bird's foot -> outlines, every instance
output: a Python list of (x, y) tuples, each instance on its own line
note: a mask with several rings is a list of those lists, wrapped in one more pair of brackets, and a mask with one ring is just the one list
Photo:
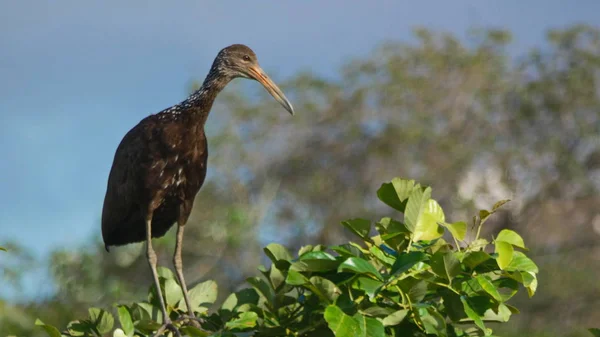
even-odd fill
[(153, 337), (158, 337), (162, 335), (168, 330), (172, 331), (174, 336), (178, 337), (182, 337), (179, 331), (175, 325), (169, 320), (161, 326)]

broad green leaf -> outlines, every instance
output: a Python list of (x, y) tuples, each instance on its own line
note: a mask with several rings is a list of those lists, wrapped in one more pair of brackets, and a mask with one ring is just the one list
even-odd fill
[(59, 330), (55, 327), (51, 325), (48, 325), (44, 323), (39, 319), (36, 319), (35, 324), (36, 326), (40, 326), (41, 327), (45, 330), (49, 337), (61, 337), (61, 334)]
[(482, 223), (485, 222), (490, 215), (493, 214), (493, 213), (487, 210), (480, 210), (479, 212), (479, 216), (481, 220)]
[(496, 300), (502, 303), (503, 299), (503, 298), (496, 287), (489, 279), (482, 275), (478, 275), (476, 278), (481, 287)]
[(413, 252), (399, 254), (396, 260), (391, 269), (390, 274), (394, 275), (398, 275), (403, 273), (411, 269), (416, 263), (427, 260), (427, 255), (422, 252), (411, 251)]
[(298, 252), (298, 256), (300, 256), (304, 254), (313, 250), (313, 246), (311, 245), (305, 245), (300, 248)]
[(232, 312), (237, 307), (244, 304), (254, 304), (254, 305), (258, 304), (259, 296), (254, 288), (246, 288), (237, 292), (230, 294), (225, 301), (221, 307), (222, 310), (227, 310)]
[(120, 305), (122, 306), (118, 306), (118, 317), (123, 331), (128, 337), (132, 337), (134, 332), (134, 327), (132, 319), (127, 307)]
[(88, 311), (91, 322), (96, 328), (100, 334), (104, 334), (110, 332), (114, 324), (114, 319), (112, 315), (108, 312), (102, 309), (96, 308), (89, 308)]
[(414, 188), (410, 194), (406, 207), (405, 214), (405, 224), (408, 230), (414, 234), (417, 228), (420, 219), (427, 205), (431, 195), (431, 188), (428, 188), (423, 191), (422, 189), (418, 188)]
[(334, 305), (328, 305), (324, 313), (324, 317), (330, 329), (335, 335), (337, 337), (353, 337), (360, 336), (361, 329), (359, 323), (355, 319), (350, 316), (346, 315), (340, 308)]
[(375, 297), (376, 291), (384, 284), (381, 281), (366, 277), (360, 276), (353, 281), (352, 286), (353, 289), (361, 290), (365, 292), (369, 298)]
[(231, 329), (245, 329), (254, 327), (258, 318), (258, 315), (254, 312), (245, 312), (241, 314), (240, 314), (239, 318), (236, 319), (228, 322), (225, 324), (226, 328)]
[(262, 279), (258, 277), (252, 277), (245, 280), (252, 285), (261, 296), (266, 300), (268, 304), (272, 306), (274, 302), (275, 294), (273, 289)]
[(461, 268), (459, 259), (457, 257), (455, 252), (448, 252), (443, 255), (444, 269), (445, 267), (446, 275), (451, 282), (454, 278), (456, 276), (461, 273)]
[(157, 273), (159, 277), (159, 278), (170, 279), (174, 279), (175, 277), (172, 271), (168, 268), (160, 266), (158, 266), (157, 269)]
[(347, 271), (356, 273), (361, 274), (368, 274), (374, 276), (378, 279), (383, 280), (383, 278), (374, 266), (367, 261), (356, 257), (352, 257), (347, 259), (338, 266), (338, 272), (342, 272)]
[(296, 286), (299, 285), (303, 285), (309, 283), (309, 282), (308, 278), (296, 270), (290, 269), (286, 278), (286, 282), (287, 284)]
[(521, 236), (515, 232), (511, 230), (505, 229), (503, 229), (498, 235), (495, 240), (496, 241), (501, 241), (506, 242), (518, 247), (522, 248), (526, 248), (524, 244), (524, 242)]
[(347, 220), (342, 222), (342, 225), (347, 228), (361, 238), (369, 241), (369, 234), (371, 227), (371, 221), (363, 219), (358, 218), (354, 219)]
[(183, 293), (181, 288), (177, 282), (173, 279), (166, 279), (164, 282), (164, 292), (166, 300), (166, 305), (168, 306), (175, 307), (179, 301), (183, 299)]
[(341, 262), (329, 253), (322, 251), (311, 251), (301, 256), (298, 260), (293, 262), (289, 270), (304, 271), (311, 271), (315, 272), (335, 270)]
[(482, 319), (480, 315), (475, 312), (464, 296), (461, 296), (461, 301), (463, 304), (464, 310), (467, 315), (481, 330), (485, 332), (486, 330), (485, 326)]
[(275, 263), (280, 260), (288, 261), (292, 260), (292, 257), (288, 250), (283, 246), (279, 244), (275, 243), (271, 243), (268, 245), (263, 249), (265, 253), (270, 259), (273, 263)]
[(510, 265), (513, 258), (514, 250), (513, 246), (509, 243), (502, 241), (496, 241), (495, 244), (495, 251), (498, 255), (497, 262), (499, 267), (504, 270)]
[(333, 246), (329, 248), (344, 257), (359, 257), (363, 258), (364, 256), (363, 252), (359, 249), (352, 245), (348, 244), (342, 244), (344, 245)]
[(489, 244), (488, 240), (481, 238), (478, 239), (473, 241), (469, 243), (468, 250), (471, 251), (483, 251), (488, 244)]
[[(211, 304), (215, 302), (217, 298), (218, 290), (216, 281), (211, 280), (206, 281), (198, 284), (191, 289), (188, 294), (191, 307), (196, 310), (200, 312), (204, 312), (208, 310), (208, 308), (200, 305), (205, 304)], [(185, 301), (180, 301), (177, 309), (183, 310), (187, 310), (185, 303)]]
[(378, 260), (385, 264), (389, 266), (393, 265), (395, 263), (395, 259), (394, 258), (389, 256), (380, 249), (379, 247), (375, 246), (371, 246), (369, 250)]
[(323, 297), (330, 302), (334, 302), (341, 293), (341, 291), (334, 283), (329, 280), (322, 277), (316, 276), (310, 277), (310, 282), (313, 286), (312, 289), (318, 291), (319, 297)]
[(534, 273), (538, 273), (539, 270), (536, 264), (524, 254), (518, 251), (515, 251), (512, 259), (509, 264), (506, 268), (506, 270), (511, 271), (522, 271)]
[(385, 183), (378, 189), (377, 194), (378, 198), (383, 202), (389, 206), (401, 212), (405, 212), (406, 202), (410, 193), (414, 188), (414, 180), (407, 180), (398, 178), (394, 178), (390, 183)]
[(393, 312), (392, 314), (391, 314), (385, 317), (382, 322), (384, 326), (394, 326), (400, 324), (405, 318), (408, 313), (408, 309), (404, 309)]
[(275, 263), (272, 263), (269, 274), (269, 278), (273, 287), (273, 288), (278, 289), (280, 285), (284, 283), (285, 279), (285, 277), (281, 271), (276, 267)]
[(430, 307), (428, 308), (419, 308), (418, 312), (420, 317), (420, 319), (423, 324), (426, 333), (431, 334), (438, 336), (447, 336), (446, 331), (446, 326), (445, 319), (436, 311)]
[(511, 310), (505, 305), (502, 303), (500, 303), (496, 312), (492, 309), (488, 309), (485, 313), (483, 317), (484, 321), (488, 321), (507, 322), (512, 314)]
[(372, 318), (366, 317), (357, 312), (353, 317), (359, 324), (361, 332), (358, 336), (363, 337), (385, 337), (385, 330), (383, 324), (379, 320)]
[(462, 261), (462, 263), (471, 269), (473, 269), (482, 263), (490, 259), (491, 259), (491, 257), (488, 253), (481, 251), (476, 251), (474, 252), (468, 252), (465, 256)]
[(447, 228), (455, 239), (461, 241), (465, 239), (467, 228), (467, 224), (463, 221), (458, 221), (460, 222), (450, 223), (440, 223), (443, 227)]
[(378, 317), (382, 318), (386, 317), (394, 312), (394, 309), (387, 307), (383, 307), (376, 305), (363, 309), (361, 309), (358, 311), (367, 316), (374, 317)]
[(3, 247), (2, 247), (0, 247), (0, 251), (5, 251), (6, 253), (7, 249)]

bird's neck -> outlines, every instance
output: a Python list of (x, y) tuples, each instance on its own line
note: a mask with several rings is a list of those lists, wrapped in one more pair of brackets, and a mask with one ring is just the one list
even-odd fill
[(217, 96), (232, 79), (227, 76), (223, 76), (215, 72), (211, 71), (206, 78), (201, 87), (190, 95), (182, 104), (186, 105), (189, 109), (197, 118), (198, 122), (204, 125), (207, 119), (213, 104)]

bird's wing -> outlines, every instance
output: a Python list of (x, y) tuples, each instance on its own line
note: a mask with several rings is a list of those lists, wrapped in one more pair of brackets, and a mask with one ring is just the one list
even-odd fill
[(145, 119), (129, 131), (123, 138), (116, 151), (109, 176), (102, 214), (102, 231), (105, 244), (109, 245), (115, 243), (116, 237), (119, 227), (129, 227), (141, 222), (141, 228), (127, 228), (132, 231), (144, 230), (143, 223), (145, 210), (148, 204), (145, 182), (152, 165), (160, 165), (160, 162), (151, 163), (151, 136), (148, 132), (151, 127)]

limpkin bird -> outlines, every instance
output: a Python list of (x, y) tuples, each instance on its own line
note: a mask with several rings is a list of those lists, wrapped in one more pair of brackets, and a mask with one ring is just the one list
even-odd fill
[(157, 257), (152, 247), (152, 238), (162, 236), (177, 222), (176, 245), (173, 260), (177, 277), (182, 289), (190, 318), (195, 318), (188, 295), (183, 273), (181, 253), (185, 225), (191, 212), (195, 197), (204, 182), (207, 170), (207, 160), (208, 152), (204, 126), (214, 101), (220, 91), (232, 80), (239, 77), (257, 80), (288, 111), (293, 115), (293, 107), (279, 88), (259, 66), (255, 53), (246, 45), (234, 44), (223, 49), (218, 53), (206, 78), (201, 87), (180, 103), (143, 119), (124, 136), (117, 149), (109, 176), (102, 214), (102, 234), (106, 248), (137, 242), (146, 241), (147, 247), (146, 251), (164, 318), (163, 329), (175, 329), (167, 314), (156, 270)]

